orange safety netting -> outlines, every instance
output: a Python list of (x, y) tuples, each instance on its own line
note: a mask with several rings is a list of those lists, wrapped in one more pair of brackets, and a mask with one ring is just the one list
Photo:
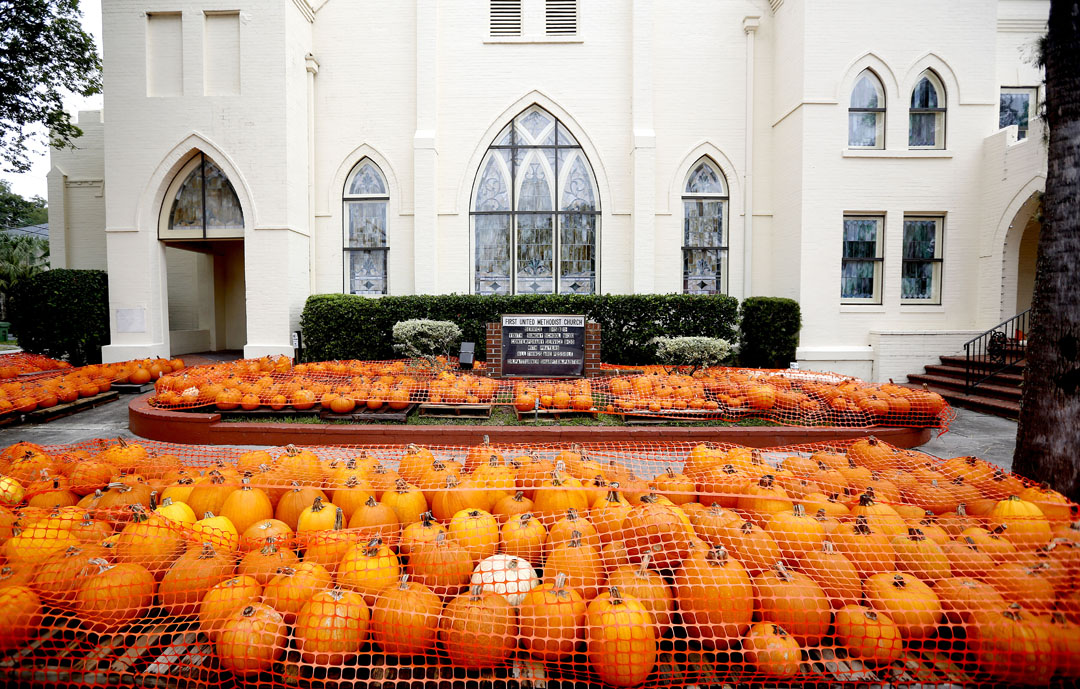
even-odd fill
[(943, 460), (869, 439), (765, 449), (680, 443), (609, 443), (579, 446), (536, 445), (291, 447), (254, 450), (98, 440), (69, 446), (16, 445), (0, 453), (0, 550), (0, 674), (5, 682), (66, 687), (134, 685), (218, 687), (253, 682), (265, 687), (453, 681), (460, 686), (516, 681), (597, 682), (617, 687), (796, 682), (829, 685), (1042, 685), (1079, 678), (1080, 524), (1072, 524), (1077, 505), (971, 456)]
[(109, 391), (114, 383), (145, 384), (159, 377), (166, 371), (177, 371), (184, 367), (182, 360), (146, 359), (106, 364), (96, 364), (73, 368), (60, 369), (22, 378), (9, 378), (0, 383), (0, 417), (13, 413), (26, 413), (90, 397)]
[(947, 428), (955, 414), (939, 394), (892, 384), (873, 384), (836, 374), (782, 370), (711, 368), (691, 374), (667, 374), (659, 367), (650, 367), (647, 373), (625, 376), (601, 376), (584, 379), (491, 379), (478, 372), (462, 372), (452, 360), (436, 368), (424, 361), (336, 361), (291, 365), (287, 358), (249, 360), (189, 368), (178, 374), (164, 375), (156, 384), (157, 393), (149, 402), (156, 407), (174, 409), (216, 408), (222, 410), (291, 409), (300, 411), (323, 408), (342, 414), (361, 409), (405, 410), (415, 403), (512, 405), (519, 413), (542, 410), (615, 414), (686, 421), (761, 419), (784, 425), (866, 427), (881, 425)]
[(14, 352), (16, 353), (0, 354), (0, 379), (8, 379), (16, 376), (72, 368), (69, 363), (44, 356), (27, 352)]

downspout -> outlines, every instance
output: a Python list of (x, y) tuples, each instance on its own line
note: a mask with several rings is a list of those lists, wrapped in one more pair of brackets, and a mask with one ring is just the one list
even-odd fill
[(745, 46), (746, 53), (745, 58), (746, 69), (745, 80), (745, 122), (744, 199), (743, 207), (744, 217), (743, 299), (752, 296), (753, 226), (754, 203), (753, 198), (753, 162), (754, 112), (753, 104), (754, 98), (754, 70), (755, 36), (760, 20), (760, 16), (746, 16), (743, 20), (743, 29), (746, 37)]
[(309, 296), (316, 293), (316, 251), (315, 232), (316, 226), (315, 205), (315, 77), (319, 70), (319, 64), (310, 52), (305, 57), (307, 77), (307, 183), (309, 229), (308, 233), (309, 247)]

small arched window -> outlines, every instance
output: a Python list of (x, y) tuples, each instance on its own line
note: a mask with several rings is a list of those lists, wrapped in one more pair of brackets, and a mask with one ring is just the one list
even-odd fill
[(387, 293), (387, 226), (389, 194), (385, 178), (376, 164), (368, 158), (363, 158), (353, 169), (347, 178), (343, 196), (343, 217), (344, 245), (343, 256), (346, 293), (366, 295), (379, 295)]
[(943, 149), (945, 141), (946, 94), (943, 86), (937, 75), (932, 70), (926, 70), (920, 76), (912, 92), (909, 114), (909, 148)]
[(703, 158), (696, 163), (688, 176), (683, 195), (684, 216), (683, 263), (683, 292), (687, 294), (725, 294), (727, 287), (728, 241), (727, 221), (728, 205), (728, 192), (724, 176), (717, 165), (709, 158)]
[(182, 167), (169, 189), (166, 199), (171, 201), (159, 227), (159, 239), (243, 238), (244, 215), (237, 195), (233, 186), (226, 175), (215, 162), (201, 152)]
[(851, 93), (849, 108), (848, 147), (855, 148), (884, 149), (885, 125), (885, 96), (880, 80), (871, 70), (866, 69), (857, 78)]

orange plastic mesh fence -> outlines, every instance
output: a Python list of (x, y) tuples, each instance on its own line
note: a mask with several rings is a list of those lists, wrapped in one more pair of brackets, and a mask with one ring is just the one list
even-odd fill
[(110, 390), (114, 383), (146, 384), (164, 373), (180, 370), (183, 366), (182, 360), (147, 359), (107, 364), (97, 364), (73, 368), (69, 367), (50, 371), (43, 371), (18, 377), (8, 377), (0, 383), (0, 416), (15, 413), (25, 413), (75, 401), (81, 397), (92, 397)]
[(21, 375), (71, 368), (71, 364), (41, 355), (24, 352), (15, 352), (6, 354), (0, 354), (0, 378), (6, 379)]
[(121, 685), (224, 687), (254, 682), (267, 688), (333, 684), (369, 687), (451, 681), (455, 687), (546, 680), (628, 686), (785, 682), (837, 685), (1041, 685), (1080, 677), (1079, 620), (1080, 529), (1071, 523), (1077, 505), (971, 456), (942, 460), (870, 439), (766, 449), (674, 443), (463, 447), (367, 446), (254, 450), (98, 440), (69, 446), (18, 444), (0, 452), (0, 552), (0, 676), (3, 682), (72, 687)]
[(416, 403), (493, 405), (511, 405), (521, 414), (535, 411), (588, 414), (605, 413), (685, 421), (762, 419), (783, 425), (866, 427), (880, 425), (947, 428), (955, 414), (940, 394), (891, 384), (873, 384), (836, 374), (782, 370), (711, 368), (693, 374), (667, 374), (658, 366), (638, 375), (576, 379), (494, 379), (454, 368), (452, 361), (437, 370), (421, 361), (348, 361), (301, 364), (290, 368), (284, 357), (273, 364), (268, 360), (251, 360), (191, 368), (159, 379), (151, 405), (172, 409), (216, 408), (222, 410), (290, 409), (300, 411), (323, 408), (339, 413), (387, 408), (401, 412)]

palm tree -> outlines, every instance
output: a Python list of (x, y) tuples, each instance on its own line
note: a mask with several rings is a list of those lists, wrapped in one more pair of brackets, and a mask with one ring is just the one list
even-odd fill
[(18, 283), (49, 268), (49, 245), (47, 239), (25, 235), (15, 235), (5, 232), (0, 232), (0, 320), (7, 320), (7, 311), (8, 299)]
[(1080, 499), (1080, 378), (1080, 188), (1080, 0), (1052, 0), (1044, 52), (1046, 80), (1046, 120), (1049, 130), (1047, 183), (1043, 201), (1043, 223), (1040, 237), (1023, 394), (1013, 467), (1017, 473), (1048, 484), (1075, 500)]

